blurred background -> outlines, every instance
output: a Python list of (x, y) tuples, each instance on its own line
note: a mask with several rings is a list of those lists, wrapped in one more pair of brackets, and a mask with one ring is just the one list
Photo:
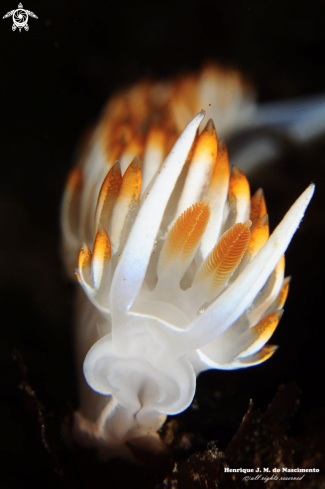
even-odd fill
[[(65, 182), (80, 134), (95, 122), (107, 98), (114, 92), (145, 76), (161, 80), (185, 71), (198, 69), (209, 59), (239, 69), (254, 83), (260, 103), (325, 93), (325, 3), (316, 1), (246, 0), (223, 2), (208, 0), (137, 2), (36, 1), (26, 0), (23, 7), (37, 14), (38, 19), (29, 18), (29, 32), (12, 32), (12, 18), (0, 20), (1, 119), (0, 144), (0, 230), (1, 405), (0, 424), (1, 461), (6, 463), (0, 473), (1, 488), (48, 487), (70, 487), (83, 487), (78, 462), (63, 442), (60, 429), (62, 420), (78, 405), (71, 338), (71, 329), (74, 288), (66, 279), (60, 258), (60, 203)], [(301, 147), (288, 140), (280, 158), (267, 167), (258, 169), (250, 178), (252, 192), (262, 185), (265, 192), (272, 230), (292, 203), (311, 181), (316, 182), (316, 194), (286, 255), (286, 273), (293, 276), (284, 316), (271, 342), (281, 346), (272, 359), (258, 367), (240, 371), (203, 373), (199, 379), (195, 404), (177, 418), (180, 433), (188, 433), (189, 445), (186, 455), (205, 449), (208, 441), (215, 440), (223, 451), (237, 430), (251, 398), (261, 410), (266, 408), (281, 384), (294, 381), (300, 391), (300, 401), (290, 427), (292, 436), (324, 424), (323, 375), (324, 338), (324, 218), (325, 140), (320, 138)], [(1, 0), (1, 16), (17, 7), (15, 0)], [(121, 487), (115, 480), (110, 487)]]

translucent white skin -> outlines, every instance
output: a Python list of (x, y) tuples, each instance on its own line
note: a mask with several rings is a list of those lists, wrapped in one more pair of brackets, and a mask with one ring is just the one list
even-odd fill
[[(285, 136), (298, 145), (302, 145), (312, 141), (324, 134), (325, 126), (325, 94), (318, 94), (320, 95), (268, 103), (263, 103), (257, 106), (254, 114), (251, 120), (251, 127), (252, 132), (251, 137), (247, 139), (241, 144), (236, 144), (236, 148), (233, 152), (231, 162), (242, 169), (247, 173), (252, 171), (257, 167), (264, 163), (271, 162), (280, 156), (283, 150), (283, 137)], [(252, 134), (259, 128), (265, 128), (264, 135), (260, 130), (256, 137)], [(250, 125), (246, 120), (245, 130), (249, 129)]]
[[(157, 433), (168, 415), (174, 415), (186, 409), (191, 403), (195, 392), (196, 377), (201, 371), (212, 368), (223, 369), (245, 368), (266, 360), (271, 355), (262, 349), (272, 333), (257, 338), (254, 327), (265, 314), (269, 313), (283, 283), (283, 269), (270, 292), (264, 288), (296, 231), (314, 191), (314, 186), (310, 185), (290, 209), (256, 256), (241, 269), (240, 274), (211, 301), (203, 312), (198, 310), (205, 304), (205, 300), (193, 311), (187, 305), (191, 285), (184, 291), (179, 283), (186, 271), (179, 277), (176, 272), (177, 260), (160, 276), (156, 287), (152, 287), (152, 275), (157, 279), (156, 262), (152, 259), (155, 248), (159, 251), (170, 227), (162, 224), (173, 192), (193, 144), (204, 115), (202, 110), (186, 127), (152, 181), (139, 207), (134, 222), (128, 223), (127, 215), (123, 217), (129, 230), (125, 243), (119, 243), (120, 256), (114, 263), (114, 254), (109, 264), (94, 260), (89, 271), (79, 264), (80, 282), (95, 312), (90, 317), (89, 336), (84, 338), (82, 350), (90, 348), (84, 361), (83, 372), (88, 385), (106, 400), (98, 413), (98, 398), (84, 395), (80, 412), (76, 414), (74, 430), (76, 438), (89, 445), (99, 447), (103, 457), (115, 454), (128, 455), (126, 442), (152, 450), (161, 450), (163, 445)], [(201, 191), (202, 181), (198, 177), (183, 185), (183, 192), (174, 203), (175, 212), (182, 198), (188, 202), (192, 191), (193, 203), (203, 200), (206, 189)], [(97, 419), (89, 420), (86, 413), (94, 409), (98, 414)], [(224, 203), (221, 210), (225, 224), (229, 207)], [(202, 251), (199, 247), (192, 259), (202, 261)], [(237, 216), (250, 203), (240, 202)], [(242, 215), (249, 214), (249, 207)], [(177, 214), (169, 222), (175, 221)]]

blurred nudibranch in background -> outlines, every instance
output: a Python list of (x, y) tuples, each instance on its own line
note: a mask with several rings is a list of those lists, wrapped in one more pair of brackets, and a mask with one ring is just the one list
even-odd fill
[[(98, 448), (100, 458), (119, 455), (131, 458), (130, 446), (160, 452), (165, 447), (157, 432), (168, 416), (184, 411), (191, 403), (195, 392), (197, 374), (208, 369), (237, 369), (257, 365), (271, 357), (277, 347), (267, 343), (280, 321), (289, 286), (289, 278), (284, 277), (284, 253), (303, 216), (315, 188), (311, 184), (295, 202), (270, 236), (265, 199), (261, 188), (252, 196), (243, 168), (249, 172), (263, 159), (271, 156), (267, 141), (250, 141), (234, 159), (242, 162), (242, 170), (234, 166), (230, 168), (225, 140), (248, 126), (275, 125), (293, 137), (304, 130), (310, 138), (317, 136), (319, 125), (306, 124), (306, 114), (313, 114), (324, 126), (324, 117), (313, 100), (262, 107), (258, 105), (251, 85), (236, 71), (210, 64), (197, 74), (181, 76), (169, 82), (141, 81), (128, 90), (116, 94), (108, 103), (97, 126), (85, 142), (78, 163), (69, 175), (62, 206), (63, 255), (68, 275), (80, 283), (76, 305), (74, 337), (80, 394), (80, 406), (74, 417), (72, 432), (74, 439), (84, 445)], [(305, 103), (304, 117), (294, 108)]]

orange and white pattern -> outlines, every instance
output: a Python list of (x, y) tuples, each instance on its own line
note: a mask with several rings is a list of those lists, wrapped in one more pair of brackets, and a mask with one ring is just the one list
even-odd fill
[[(290, 209), (270, 237), (264, 193), (259, 189), (251, 198), (249, 183), (242, 171), (235, 167), (230, 170), (225, 142), (217, 137), (215, 125), (226, 135), (236, 119), (240, 125), (254, 109), (250, 89), (237, 73), (210, 67), (199, 74), (164, 84), (139, 83), (125, 95), (119, 94), (109, 103), (99, 124), (87, 141), (79, 163), (69, 177), (63, 203), (63, 246), (69, 275), (76, 274), (84, 294), (80, 299), (76, 329), (77, 356), (82, 363), (87, 386), (81, 379), (81, 407), (75, 415), (74, 434), (82, 443), (99, 448), (102, 456), (128, 454), (126, 442), (142, 448), (161, 450), (163, 446), (157, 432), (169, 414), (177, 414), (189, 406), (195, 393), (196, 377), (201, 371), (212, 368), (223, 369), (244, 368), (262, 363), (274, 353), (276, 346), (266, 344), (280, 321), (290, 279), (284, 277), (284, 253), (303, 216), (315, 188), (311, 184)], [(202, 107), (215, 116), (200, 130), (205, 113)]]

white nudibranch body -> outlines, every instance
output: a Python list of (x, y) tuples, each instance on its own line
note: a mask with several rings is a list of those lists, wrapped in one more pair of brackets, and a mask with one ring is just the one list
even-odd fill
[[(188, 117), (193, 107), (185, 114), (181, 94), (168, 113), (165, 100), (169, 93), (184, 94), (184, 80), (166, 87), (144, 84), (136, 86), (129, 98), (120, 95), (113, 99), (87, 145), (80, 162), (70, 175), (63, 203), (63, 243), (67, 268), (72, 276), (74, 268), (81, 287), (77, 305), (75, 329), (77, 360), (80, 377), (81, 404), (74, 420), (73, 435), (85, 445), (98, 447), (102, 456), (127, 455), (129, 445), (159, 450), (164, 446), (157, 432), (168, 416), (180, 413), (191, 404), (195, 391), (197, 374), (207, 369), (235, 369), (258, 365), (274, 353), (276, 346), (266, 344), (277, 326), (288, 291), (289, 279), (284, 279), (284, 253), (303, 216), (315, 188), (311, 184), (290, 209), (270, 237), (263, 191), (259, 190), (251, 198), (248, 180), (236, 166), (230, 171), (225, 143), (219, 140), (211, 118), (200, 133), (199, 126), (206, 112), (201, 111), (190, 121), (179, 136), (180, 116)], [(251, 100), (239, 81), (228, 111), (250, 111)], [(209, 94), (208, 101), (218, 102), (210, 85), (215, 83), (217, 68), (210, 68), (210, 83), (201, 75)], [(195, 90), (197, 99), (202, 101), (196, 78), (186, 88)], [(76, 256), (83, 241), (77, 263)]]

